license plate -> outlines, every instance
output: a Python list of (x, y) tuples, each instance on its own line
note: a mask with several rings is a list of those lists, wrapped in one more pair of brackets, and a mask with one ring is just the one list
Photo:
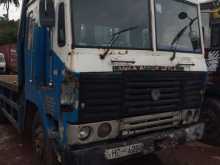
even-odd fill
[(110, 160), (115, 159), (121, 158), (124, 157), (135, 154), (140, 153), (144, 150), (143, 149), (144, 145), (141, 143), (137, 144), (135, 144), (127, 146), (110, 149), (108, 149), (105, 151), (105, 155), (106, 159)]

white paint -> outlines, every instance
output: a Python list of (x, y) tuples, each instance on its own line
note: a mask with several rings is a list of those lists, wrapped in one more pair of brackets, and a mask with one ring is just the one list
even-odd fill
[[(92, 49), (82, 49), (78, 48), (75, 50), (74, 61), (74, 66), (73, 70), (77, 72), (113, 72), (112, 67), (113, 65), (111, 61), (113, 60), (124, 61), (135, 61), (135, 64), (128, 64), (131, 65), (136, 65), (143, 66), (141, 65), (150, 66), (168, 66), (173, 67), (179, 64), (194, 64), (188, 68), (190, 66), (186, 65), (185, 67), (187, 67), (186, 71), (206, 71), (206, 64), (204, 58), (202, 54), (178, 53), (176, 55), (176, 59), (173, 61), (170, 60), (173, 54), (172, 52), (149, 51), (135, 50), (129, 50), (127, 55), (118, 55), (119, 50), (113, 50), (111, 55), (109, 55), (104, 59), (106, 60), (101, 60), (99, 56), (103, 51), (104, 50)], [(187, 63), (186, 61), (187, 58)]]

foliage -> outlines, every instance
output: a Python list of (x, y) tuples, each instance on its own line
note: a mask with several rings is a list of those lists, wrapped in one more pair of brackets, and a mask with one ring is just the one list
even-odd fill
[(2, 20), (4, 21), (0, 21), (0, 45), (5, 44), (11, 43), (15, 43), (17, 38), (17, 37), (18, 21), (14, 22), (16, 21), (6, 21)]

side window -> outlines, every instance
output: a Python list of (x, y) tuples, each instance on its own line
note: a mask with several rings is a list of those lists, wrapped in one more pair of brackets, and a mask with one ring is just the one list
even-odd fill
[(33, 17), (33, 15), (31, 12), (28, 17), (27, 26), (27, 49), (29, 50), (33, 48), (33, 34), (35, 21)]
[(64, 3), (61, 3), (59, 6), (58, 21), (58, 45), (61, 47), (65, 46), (66, 42), (65, 26), (65, 10)]

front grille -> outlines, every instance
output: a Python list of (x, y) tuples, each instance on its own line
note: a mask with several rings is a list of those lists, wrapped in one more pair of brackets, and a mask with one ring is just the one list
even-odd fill
[(82, 74), (80, 78), (80, 105), (86, 105), (83, 107), (81, 106), (79, 117), (80, 117), (80, 121), (85, 122), (90, 122), (106, 120), (110, 120), (117, 119), (119, 116), (119, 112), (120, 114), (122, 99), (121, 101), (122, 94), (121, 85), (122, 83), (120, 77), (122, 77), (118, 74), (108, 74), (104, 73), (106, 74)]
[(120, 131), (122, 136), (127, 136), (136, 134), (140, 134), (150, 132), (166, 129), (178, 126), (181, 121), (181, 113), (180, 111), (178, 112), (172, 112), (160, 113), (152, 115), (142, 116), (138, 117), (128, 118), (123, 119), (120, 125)]
[[(156, 79), (156, 77), (152, 77), (151, 79), (143, 78), (145, 77), (140, 77), (139, 79), (135, 78), (129, 78), (129, 76), (128, 76), (125, 82), (126, 86), (125, 93), (125, 107), (127, 114), (126, 116), (137, 115), (141, 115), (146, 114), (147, 111), (149, 113), (161, 111), (163, 112), (166, 111), (170, 111), (177, 110), (181, 103), (181, 82), (177, 80), (171, 79)], [(156, 101), (152, 100), (152, 95), (151, 97), (152, 90), (159, 90), (160, 92), (160, 99)]]
[[(147, 115), (155, 113), (172, 112), (185, 109), (198, 108), (201, 106), (202, 98), (202, 94), (204, 90), (206, 79), (206, 74), (202, 72), (126, 72), (124, 73), (83, 73), (80, 77), (80, 101), (79, 122), (85, 123), (88, 122), (94, 122), (108, 120), (112, 120), (142, 115)], [(154, 100), (152, 97), (152, 90), (156, 90), (160, 92), (160, 96), (158, 100)]]

